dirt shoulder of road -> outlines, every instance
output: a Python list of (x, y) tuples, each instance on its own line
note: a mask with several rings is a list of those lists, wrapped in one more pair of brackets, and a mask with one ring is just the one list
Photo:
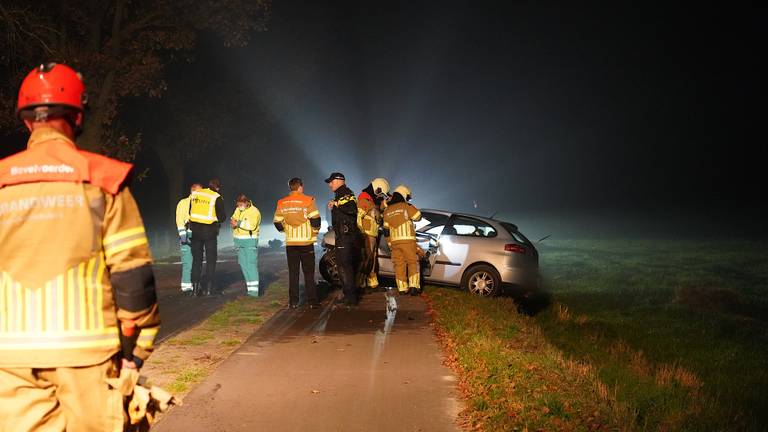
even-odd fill
[(267, 286), (264, 296), (258, 298), (243, 296), (225, 304), (218, 310), (198, 325), (174, 335), (158, 346), (141, 372), (150, 382), (171, 392), (181, 399), (198, 383), (205, 379), (219, 364), (238, 348), (275, 313), (285, 306), (287, 299), (287, 271), (283, 270), (277, 274), (277, 279)]

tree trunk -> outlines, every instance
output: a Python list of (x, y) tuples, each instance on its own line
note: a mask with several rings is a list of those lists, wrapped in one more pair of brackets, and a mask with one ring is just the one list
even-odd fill
[(165, 171), (167, 178), (167, 204), (168, 214), (172, 224), (175, 228), (175, 216), (176, 206), (179, 200), (187, 195), (188, 193), (184, 186), (184, 162), (182, 158), (175, 154), (170, 149), (163, 147), (157, 147), (156, 151)]
[[(111, 119), (106, 118), (106, 112), (105, 108), (115, 96), (115, 82), (116, 74), (114, 66), (107, 74), (102, 82), (100, 87), (97, 92), (98, 96), (97, 100), (93, 101), (88, 114), (88, 118), (84, 123), (83, 132), (77, 144), (83, 149), (94, 152), (102, 152), (103, 145), (102, 141), (106, 124), (111, 123)], [(122, 39), (122, 28), (121, 28), (123, 13), (125, 4), (125, 0), (118, 0), (115, 5), (114, 15), (112, 20), (111, 39), (109, 43), (110, 50), (109, 55), (113, 65), (117, 65), (120, 54)], [(96, 37), (92, 34), (92, 38)]]

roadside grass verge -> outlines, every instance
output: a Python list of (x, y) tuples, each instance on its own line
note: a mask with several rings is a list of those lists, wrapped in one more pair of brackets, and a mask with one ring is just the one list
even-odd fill
[(568, 359), (547, 341), (533, 318), (517, 314), (517, 306), (508, 298), (481, 298), (455, 290), (428, 286), (425, 292), (435, 324), (435, 328), (446, 354), (446, 364), (453, 368), (459, 377), (459, 389), (466, 401), (467, 408), (460, 414), (460, 422), (465, 429), (488, 431), (543, 430), (593, 430), (616, 429), (633, 416), (626, 406), (615, 397), (614, 391), (601, 383), (590, 364)]
[(258, 298), (244, 296), (227, 303), (197, 326), (176, 335), (159, 345), (141, 372), (150, 379), (151, 383), (164, 388), (182, 399), (196, 384), (202, 381), (225, 359), (277, 311), (285, 305), (287, 297), (287, 284), (284, 270), (276, 280), (267, 287), (265, 296)]
[(539, 247), (541, 268), (545, 288), (552, 294), (553, 305), (536, 317), (545, 337), (569, 358), (592, 365), (601, 382), (634, 413), (634, 419), (624, 426), (642, 430), (764, 430), (768, 422), (768, 255), (768, 244), (757, 242), (737, 242), (650, 240), (576, 240), (551, 242)]

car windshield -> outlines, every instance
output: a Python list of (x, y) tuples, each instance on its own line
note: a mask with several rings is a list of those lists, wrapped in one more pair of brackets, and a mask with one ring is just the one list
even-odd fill
[(422, 219), (415, 223), (415, 227), (418, 232), (421, 232), (435, 235), (439, 235), (447, 222), (449, 216), (442, 214), (426, 212), (422, 212)]
[(506, 222), (499, 222), (511, 236), (520, 243), (530, 245), (531, 243), (518, 229), (516, 225)]

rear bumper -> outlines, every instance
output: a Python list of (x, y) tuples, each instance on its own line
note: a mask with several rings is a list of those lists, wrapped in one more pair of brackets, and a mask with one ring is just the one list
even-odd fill
[(540, 276), (538, 269), (509, 267), (505, 267), (500, 270), (500, 276), (504, 285), (519, 286), (530, 288), (539, 288)]

